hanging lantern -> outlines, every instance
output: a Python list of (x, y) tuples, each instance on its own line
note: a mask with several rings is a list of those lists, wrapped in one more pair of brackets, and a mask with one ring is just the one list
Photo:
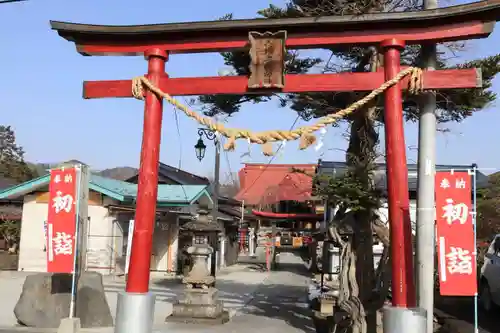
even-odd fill
[(195, 146), (194, 145), (196, 155), (199, 161), (200, 161), (204, 158), (206, 149), (206, 145), (204, 143), (202, 138), (200, 137), (197, 142)]

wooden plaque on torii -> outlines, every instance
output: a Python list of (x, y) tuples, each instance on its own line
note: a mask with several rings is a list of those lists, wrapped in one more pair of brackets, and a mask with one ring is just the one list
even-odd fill
[(275, 33), (269, 32), (262, 33), (254, 32), (249, 33), (250, 50), (249, 52), (251, 61), (249, 66), (250, 72), (250, 76), (248, 80), (248, 88), (252, 89), (265, 88), (284, 88), (285, 72), (284, 64), (285, 56), (286, 31), (279, 31)]

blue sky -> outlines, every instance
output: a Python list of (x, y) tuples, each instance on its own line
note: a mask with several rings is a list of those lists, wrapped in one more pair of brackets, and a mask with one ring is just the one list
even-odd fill
[[(0, 82), (0, 96), (2, 108), (0, 123), (13, 126), (16, 132), (18, 143), (24, 147), (28, 161), (45, 162), (78, 159), (100, 169), (115, 166), (138, 166), (141, 140), (143, 109), (142, 102), (130, 99), (82, 100), (82, 80), (126, 79), (145, 73), (147, 64), (142, 57), (84, 57), (76, 53), (74, 45), (64, 40), (49, 28), (49, 20), (56, 20), (100, 24), (139, 24), (202, 20), (212, 20), (232, 11), (237, 19), (255, 17), (255, 12), (271, 3), (281, 5), (284, 1), (255, 0), (249, 1), (219, 0), (215, 1), (195, 0), (172, 1), (158, 0), (70, 0), (30, 0), (25, 3), (4, 4), (0, 6), (0, 28), (2, 32), (0, 61), (3, 78)], [(500, 142), (500, 116), (494, 105), (459, 124), (450, 124), (451, 133), (438, 135), (437, 163), (469, 164), (476, 162), (488, 174), (500, 168), (500, 154), (496, 153), (494, 142)], [(204, 161), (196, 160), (193, 146), (197, 141), (196, 124), (179, 113), (179, 132), (176, 125), (174, 110), (165, 104), (161, 152), (161, 161), (206, 176), (212, 173), (214, 152), (208, 149)], [(228, 126), (245, 127), (253, 130), (288, 129), (297, 117), (293, 111), (281, 108), (275, 102), (245, 106), (240, 113), (228, 120)], [(297, 151), (297, 143), (288, 143), (284, 151), (274, 159), (274, 163), (315, 163), (319, 157), (328, 160), (344, 160), (345, 136), (346, 127), (330, 129), (326, 135), (324, 149), (318, 150)], [(219, 54), (173, 55), (165, 67), (170, 76), (214, 76), (223, 65)], [(239, 157), (250, 149), (245, 141), (239, 141), (235, 151), (222, 156), (223, 173), (238, 171), (242, 162), (267, 162), (257, 145), (250, 147), (251, 159)], [(496, 32), (487, 40), (470, 42), (464, 59), (500, 53), (500, 33)], [(405, 126), (409, 162), (416, 162), (417, 125), (411, 124)], [(493, 89), (498, 92), (500, 82), (497, 78)]]

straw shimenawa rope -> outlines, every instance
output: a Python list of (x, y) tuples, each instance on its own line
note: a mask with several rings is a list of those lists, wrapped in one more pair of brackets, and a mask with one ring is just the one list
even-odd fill
[(137, 77), (132, 80), (132, 93), (135, 98), (142, 100), (144, 99), (144, 87), (148, 89), (174, 106), (183, 112), (189, 117), (194, 119), (200, 124), (228, 138), (228, 140), (224, 146), (224, 150), (234, 150), (236, 139), (248, 139), (251, 143), (255, 143), (263, 145), (263, 153), (268, 156), (273, 155), (272, 146), (272, 142), (283, 141), (290, 141), (300, 139), (299, 149), (303, 150), (316, 143), (316, 138), (313, 133), (345, 117), (364, 106), (386, 90), (397, 83), (405, 77), (410, 75), (408, 87), (409, 92), (415, 94), (421, 91), (423, 87), (422, 69), (414, 67), (410, 67), (401, 71), (392, 79), (384, 83), (378, 88), (358, 101), (346, 108), (335, 113), (325, 116), (315, 123), (292, 130), (273, 130), (269, 131), (253, 132), (249, 130), (233, 128), (226, 128), (223, 124), (215, 122), (209, 117), (202, 116), (157, 87), (144, 76)]

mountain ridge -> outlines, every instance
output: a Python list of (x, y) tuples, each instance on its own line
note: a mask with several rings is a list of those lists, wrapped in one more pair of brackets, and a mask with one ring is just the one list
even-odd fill
[[(127, 166), (121, 166), (119, 167), (115, 167), (109, 168), (102, 170), (95, 170), (91, 168), (91, 170), (94, 174), (99, 175), (103, 177), (115, 179), (123, 181), (132, 177), (138, 173), (138, 169), (133, 167)], [(50, 169), (59, 166), (66, 164), (73, 164), (75, 163), (86, 164), (82, 162), (74, 159), (72, 160), (55, 163), (39, 163), (27, 162), (28, 166), (36, 172), (40, 177), (48, 173)]]

